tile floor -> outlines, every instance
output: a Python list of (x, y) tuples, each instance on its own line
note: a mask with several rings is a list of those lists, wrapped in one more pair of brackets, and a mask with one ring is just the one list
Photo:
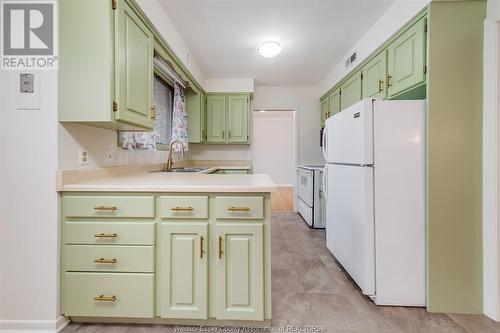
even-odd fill
[[(278, 332), (292, 332), (307, 325), (325, 332), (365, 332), (370, 333), (443, 332), (500, 333), (500, 325), (484, 316), (476, 315), (432, 314), (421, 308), (389, 307), (378, 307), (360, 292), (339, 266), (324, 244), (325, 231), (309, 229), (297, 214), (288, 212), (273, 212), (272, 229), (272, 270), (273, 316), (272, 325)], [(66, 333), (147, 333), (176, 332), (174, 327), (162, 325), (105, 325), (72, 323), (61, 332)], [(196, 328), (189, 332), (202, 332), (203, 330)], [(205, 328), (204, 332), (215, 332), (218, 330), (209, 330)]]

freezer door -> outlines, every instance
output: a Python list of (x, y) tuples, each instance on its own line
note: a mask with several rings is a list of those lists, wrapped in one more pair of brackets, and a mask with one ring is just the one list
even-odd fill
[(326, 125), (327, 130), (326, 145), (327, 152), (326, 157), (328, 163), (336, 163), (362, 165), (373, 165), (373, 122), (372, 99), (365, 99), (336, 114), (328, 119)]
[(327, 216), (326, 225), (326, 233), (327, 247), (362, 290), (364, 294), (371, 296), (375, 294), (375, 264), (374, 241), (373, 192), (373, 168), (329, 164), (327, 170), (327, 189), (328, 194), (326, 212)]

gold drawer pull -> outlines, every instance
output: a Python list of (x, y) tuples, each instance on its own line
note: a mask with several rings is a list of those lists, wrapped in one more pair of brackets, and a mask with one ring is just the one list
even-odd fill
[(231, 207), (227, 208), (228, 211), (235, 212), (239, 211), (240, 212), (246, 212), (250, 211), (250, 208), (248, 207)]
[(174, 207), (170, 209), (173, 211), (192, 211), (195, 209), (192, 207)]
[(115, 206), (101, 206), (103, 205), (94, 207), (94, 210), (103, 211), (113, 211), (113, 212), (117, 210), (117, 207)]
[(95, 258), (94, 263), (105, 264), (115, 264), (117, 263), (117, 259), (115, 258), (111, 259), (99, 258), (100, 259), (96, 259)]
[(200, 236), (200, 256), (201, 260), (203, 257), (204, 251), (205, 253), (204, 248), (204, 237), (202, 236)]
[(92, 298), (96, 301), (114, 302), (118, 299), (117, 298), (115, 295), (109, 296), (105, 296), (101, 294), (102, 295)]
[(218, 243), (218, 256), (220, 260), (222, 257), (222, 238), (223, 237), (219, 236)]
[(387, 84), (388, 89), (390, 87), (392, 87), (392, 76), (389, 74), (388, 73), (386, 78)]
[(97, 238), (116, 238), (118, 237), (117, 233), (98, 233), (100, 234), (95, 234), (94, 237)]
[(384, 92), (383, 91), (383, 86), (384, 82), (383, 80), (379, 80), (378, 83), (378, 93)]

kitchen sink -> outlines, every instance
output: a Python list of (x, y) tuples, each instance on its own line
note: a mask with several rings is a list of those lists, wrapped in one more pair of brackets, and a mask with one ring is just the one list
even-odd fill
[(160, 170), (150, 171), (151, 173), (166, 172), (178, 172), (191, 173), (195, 173), (203, 171), (209, 169), (208, 167), (175, 167), (170, 170), (164, 169)]

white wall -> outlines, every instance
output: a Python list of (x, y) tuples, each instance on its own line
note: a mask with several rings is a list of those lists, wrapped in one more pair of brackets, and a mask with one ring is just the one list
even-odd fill
[(175, 53), (181, 60), (198, 82), (198, 83), (204, 87), (205, 83), (205, 78), (199, 65), (173, 24), (164, 8), (160, 4), (159, 0), (136, 0), (138, 4), (165, 40)]
[(500, 97), (499, 93), (500, 85), (500, 0), (489, 0), (487, 4), (487, 16), (484, 27), (484, 80), (483, 125), (483, 270), (483, 288), (484, 310), (485, 314), (500, 322), (500, 241), (499, 212), (500, 202), (498, 177), (500, 173), (500, 165), (498, 160), (500, 145), (500, 137), (498, 132), (500, 128), (500, 119), (498, 115), (500, 108)]
[(252, 109), (257, 110), (286, 110), (293, 109), (297, 110), (298, 124), (298, 141), (299, 145), (298, 152), (298, 160), (300, 164), (304, 164), (323, 165), (324, 161), (319, 143), (320, 125), (320, 103), (318, 99), (318, 88), (314, 86), (256, 86), (254, 97), (252, 104)]
[(270, 111), (266, 112), (252, 112), (253, 126), (252, 144), (253, 160), (253, 172), (257, 174), (267, 174), (272, 178), (273, 182), (279, 186), (294, 186), (295, 182), (295, 174), (296, 154), (294, 150), (295, 146), (295, 111)]
[(239, 92), (254, 93), (254, 78), (237, 78), (235, 79), (205, 79), (205, 88), (206, 92)]
[[(321, 96), (342, 79), (345, 75), (366, 58), (381, 45), (393, 35), (405, 24), (428, 4), (431, 0), (396, 0), (394, 4), (390, 7), (365, 34), (345, 56), (338, 64), (332, 64), (334, 67), (322, 81), (320, 85), (320, 94)], [(357, 60), (347, 68), (345, 66), (345, 60), (351, 55), (353, 51), (357, 52)]]
[(16, 110), (15, 96), (19, 88), (19, 72), (0, 71), (0, 260), (1, 283), (0, 288), (0, 332), (18, 329), (22, 332), (27, 332), (30, 327), (42, 330), (55, 330), (57, 320), (59, 316), (58, 305), (59, 287), (58, 283), (59, 269), (59, 253), (58, 249), (59, 239), (58, 196), (55, 185), (55, 179), (57, 167), (57, 71), (45, 71), (35, 74), (40, 76), (40, 84), (41, 94), (41, 109), (30, 111)]

